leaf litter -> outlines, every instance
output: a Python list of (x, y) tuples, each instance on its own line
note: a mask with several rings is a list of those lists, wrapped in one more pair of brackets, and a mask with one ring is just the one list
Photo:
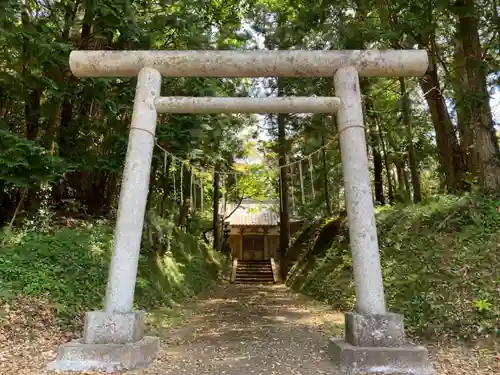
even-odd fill
[[(222, 285), (211, 293), (186, 307), (186, 321), (175, 328), (170, 327), (154, 330), (161, 338), (161, 350), (149, 368), (130, 371), (126, 374), (175, 375), (182, 374), (213, 375), (217, 374), (234, 375), (264, 374), (269, 375), (289, 375), (332, 374), (332, 364), (328, 357), (327, 348), (327, 337), (342, 335), (343, 314), (331, 310), (328, 306), (293, 292), (283, 286)], [(54, 359), (58, 345), (80, 336), (79, 330), (59, 328), (54, 310), (47, 301), (40, 298), (20, 298), (9, 304), (4, 303), (0, 310), (0, 375), (40, 375), (53, 374), (45, 369), (47, 363)], [(437, 375), (459, 375), (464, 374), (491, 375), (500, 373), (500, 358), (498, 340), (491, 339), (474, 345), (469, 345), (458, 341), (426, 342)], [(88, 372), (85, 374), (102, 374), (98, 372)]]

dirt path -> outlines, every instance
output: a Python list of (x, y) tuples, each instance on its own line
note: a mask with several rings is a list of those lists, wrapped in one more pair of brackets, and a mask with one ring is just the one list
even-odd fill
[(326, 305), (314, 303), (290, 291), (285, 286), (253, 286), (228, 285), (220, 287), (210, 296), (198, 302), (188, 323), (171, 332), (165, 332), (162, 349), (152, 366), (146, 370), (131, 372), (135, 374), (217, 374), (236, 375), (259, 374), (277, 375), (306, 374), (332, 374), (332, 365), (326, 352), (327, 337), (323, 332), (334, 330), (336, 322), (340, 327), (343, 321), (343, 315), (330, 311)]
[[(209, 295), (188, 306), (188, 319), (176, 329), (166, 329), (157, 333), (161, 338), (161, 349), (150, 368), (127, 372), (126, 375), (180, 375), (184, 374), (195, 375), (308, 375), (325, 374), (334, 375), (332, 363), (327, 354), (328, 337), (342, 335), (343, 315), (333, 311), (327, 306), (290, 291), (282, 285), (264, 286), (242, 286), (225, 284), (220, 286)], [(36, 375), (55, 374), (46, 370), (47, 363), (54, 358), (58, 345), (80, 335), (76, 332), (67, 332), (56, 329), (50, 314), (42, 315), (43, 305), (31, 300), (23, 303), (23, 309), (7, 312), (9, 319), (3, 319), (0, 329), (0, 375)], [(460, 342), (439, 343), (427, 343), (437, 375), (487, 375), (500, 374), (500, 359), (498, 347), (494, 341), (488, 345), (469, 347)]]

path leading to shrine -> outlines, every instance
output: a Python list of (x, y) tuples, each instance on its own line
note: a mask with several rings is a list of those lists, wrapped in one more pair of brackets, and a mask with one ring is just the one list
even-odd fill
[(188, 322), (179, 328), (163, 334), (162, 349), (151, 367), (145, 370), (132, 371), (133, 374), (155, 374), (238, 375), (261, 374), (271, 375), (312, 374), (332, 374), (333, 366), (327, 355), (327, 339), (335, 331), (340, 335), (343, 322), (343, 315), (330, 309), (325, 305), (310, 300), (293, 292), (281, 285), (262, 286), (242, 285), (225, 285), (220, 287), (209, 296), (201, 300), (192, 308), (193, 313)]
[[(188, 307), (188, 319), (178, 328), (165, 330), (157, 333), (161, 338), (162, 347), (153, 364), (148, 368), (127, 372), (126, 375), (179, 375), (183, 374), (196, 375), (268, 375), (295, 374), (308, 375), (325, 374), (334, 375), (327, 351), (327, 344), (329, 336), (342, 334), (343, 315), (333, 311), (327, 306), (295, 293), (281, 285), (255, 286), (229, 285), (225, 284), (218, 287), (209, 295), (198, 300)], [(5, 375), (36, 375), (55, 374), (45, 370), (46, 364), (54, 358), (58, 345), (80, 335), (80, 332), (67, 332), (57, 329), (50, 319), (37, 321), (36, 326), (31, 323), (30, 312), (44, 310), (33, 301), (25, 301), (24, 314), (17, 314), (6, 331), (12, 333), (8, 336), (0, 334), (0, 374)], [(500, 370), (500, 358), (492, 345), (474, 347), (458, 342), (427, 343), (437, 375), (489, 375), (498, 374)], [(32, 305), (33, 310), (25, 310)]]

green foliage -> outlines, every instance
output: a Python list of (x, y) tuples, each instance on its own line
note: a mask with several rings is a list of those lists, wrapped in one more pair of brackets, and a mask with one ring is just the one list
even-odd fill
[[(0, 302), (6, 302), (21, 296), (32, 296), (46, 298), (51, 306), (54, 307), (62, 324), (78, 323), (74, 319), (81, 317), (84, 311), (101, 308), (106, 286), (113, 232), (108, 222), (97, 222), (92, 224), (84, 223), (75, 228), (59, 228), (50, 233), (41, 234), (31, 231), (4, 233), (2, 240), (3, 246), (0, 252)], [(174, 233), (173, 245), (170, 252), (161, 257), (157, 257), (141, 255), (136, 290), (136, 307), (150, 310), (163, 306), (173, 306), (199, 293), (208, 287), (217, 279), (221, 262), (212, 250), (200, 244), (193, 235), (182, 233)]]
[(112, 239), (112, 233), (108, 226), (96, 224), (73, 229), (61, 228), (50, 234), (40, 234), (36, 232), (17, 232), (6, 234), (7, 238), (3, 238), (4, 245), (0, 254), (0, 276), (2, 291), (2, 295), (21, 296), (38, 296), (48, 298), (58, 312), (60, 318), (66, 322), (70, 322), (77, 315), (90, 308), (99, 307), (104, 295), (106, 280), (108, 257)]
[[(498, 271), (500, 267), (500, 217), (498, 213), (500, 200), (470, 195), (460, 198), (449, 196), (431, 199), (424, 203), (412, 206), (399, 206), (381, 209), (377, 215), (386, 297), (390, 311), (404, 314), (406, 327), (413, 333), (425, 336), (448, 335), (473, 338), (497, 331), (500, 318), (500, 277)], [(350, 310), (355, 306), (354, 288), (350, 253), (348, 249), (348, 236), (345, 232), (340, 235), (325, 256), (308, 260), (307, 266), (302, 269), (301, 275), (293, 280), (293, 286), (307, 294), (328, 302), (335, 308)]]
[(0, 129), (0, 179), (19, 187), (27, 187), (33, 184), (39, 184), (45, 182), (51, 182), (61, 177), (67, 167), (65, 163), (59, 158), (51, 155), (42, 147), (31, 141), (25, 139), (5, 130)]
[(276, 198), (275, 182), (277, 178), (275, 171), (261, 164), (254, 164), (250, 165), (240, 165), (236, 167), (237, 171), (243, 173), (235, 177), (233, 177), (234, 183), (229, 190), (231, 200), (237, 200), (243, 198), (249, 198), (261, 200)]

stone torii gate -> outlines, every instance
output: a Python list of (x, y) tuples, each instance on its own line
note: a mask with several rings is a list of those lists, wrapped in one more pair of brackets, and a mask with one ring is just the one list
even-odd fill
[[(71, 72), (78, 77), (138, 77), (118, 212), (110, 271), (103, 311), (93, 311), (86, 314), (83, 338), (60, 346), (56, 360), (48, 366), (54, 370), (79, 371), (92, 370), (116, 371), (149, 365), (158, 349), (158, 338), (144, 335), (144, 314), (140, 311), (133, 311), (134, 292), (155, 136), (157, 113), (226, 113), (235, 112), (258, 113), (337, 113), (339, 134), (356, 295), (356, 312), (345, 313), (345, 337), (330, 339), (330, 353), (341, 374), (379, 373), (420, 374), (433, 373), (425, 347), (409, 346), (404, 341), (403, 316), (387, 312), (384, 293), (363, 119), (359, 76), (386, 77), (423, 76), (428, 68), (427, 52), (420, 50), (378, 50), (314, 51), (292, 50), (288, 51), (73, 51), (70, 56)], [(160, 97), (161, 76), (178, 77), (334, 77), (336, 98), (326, 97), (252, 98)]]

